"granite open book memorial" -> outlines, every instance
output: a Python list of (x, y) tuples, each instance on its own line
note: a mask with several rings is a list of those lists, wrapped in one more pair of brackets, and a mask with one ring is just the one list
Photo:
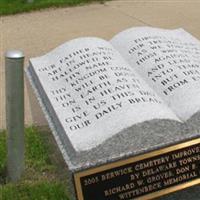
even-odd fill
[(85, 200), (110, 200), (151, 199), (200, 183), (199, 167), (200, 163), (200, 74), (200, 42), (191, 35), (182, 29), (169, 30), (147, 27), (139, 27), (126, 30), (116, 35), (109, 41), (93, 37), (78, 38), (65, 43), (43, 56), (31, 59), (27, 74), (41, 104), (62, 154), (69, 168), (69, 174), (71, 182), (72, 199)]

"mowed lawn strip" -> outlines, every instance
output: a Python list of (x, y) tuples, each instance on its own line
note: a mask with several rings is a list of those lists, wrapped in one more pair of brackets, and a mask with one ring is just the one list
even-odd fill
[(102, 3), (106, 0), (33, 0), (33, 2), (31, 3), (26, 2), (29, 0), (0, 0), (0, 15), (5, 15), (14, 14), (18, 13), (25, 12), (42, 9), (45, 8), (53, 7), (57, 7), (74, 6), (84, 4), (93, 2), (97, 2)]

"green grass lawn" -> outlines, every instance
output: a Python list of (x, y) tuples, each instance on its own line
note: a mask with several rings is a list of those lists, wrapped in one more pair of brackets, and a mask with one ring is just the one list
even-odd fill
[(0, 200), (68, 200), (67, 195), (67, 185), (66, 168), (59, 152), (50, 133), (47, 131), (40, 131), (34, 127), (26, 128), (25, 140), (26, 138), (26, 148), (25, 161), (26, 165), (24, 173), (21, 180), (17, 184), (6, 183), (6, 144), (6, 132), (0, 133)]
[(73, 6), (86, 3), (93, 2), (103, 2), (106, 0), (34, 0), (34, 2), (32, 3), (27, 3), (27, 0), (0, 0), (0, 15), (5, 15), (18, 13), (41, 9), (43, 8), (54, 7)]

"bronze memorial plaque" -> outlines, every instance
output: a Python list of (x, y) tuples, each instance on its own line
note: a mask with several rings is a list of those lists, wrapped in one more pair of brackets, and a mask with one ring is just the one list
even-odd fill
[(199, 167), (200, 163), (200, 138), (192, 140), (154, 151), (130, 158), (105, 165), (74, 174), (74, 176), (78, 200), (89, 200), (93, 199), (98, 200), (125, 200), (138, 199), (142, 200), (151, 199), (173, 192), (195, 185), (200, 183), (200, 171)]

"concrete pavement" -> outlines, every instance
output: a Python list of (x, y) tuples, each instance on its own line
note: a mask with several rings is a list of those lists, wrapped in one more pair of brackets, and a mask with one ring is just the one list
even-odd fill
[[(80, 7), (67, 8), (51, 9), (29, 13), (2, 17), (0, 19), (0, 129), (5, 128), (5, 82), (4, 57), (3, 55), (6, 50), (11, 49), (19, 49), (23, 50), (26, 56), (25, 64), (27, 67), (29, 58), (42, 55), (68, 40), (78, 37), (87, 36), (94, 36), (109, 39), (115, 34), (129, 27), (147, 25), (165, 28), (175, 28), (182, 27), (200, 39), (200, 0), (181, 0), (155, 1), (148, 0), (144, 1), (128, 0), (118, 0), (114, 1), (111, 1), (104, 4), (92, 4)], [(46, 122), (29, 85), (26, 83), (25, 94), (25, 120), (26, 124), (46, 125)]]

